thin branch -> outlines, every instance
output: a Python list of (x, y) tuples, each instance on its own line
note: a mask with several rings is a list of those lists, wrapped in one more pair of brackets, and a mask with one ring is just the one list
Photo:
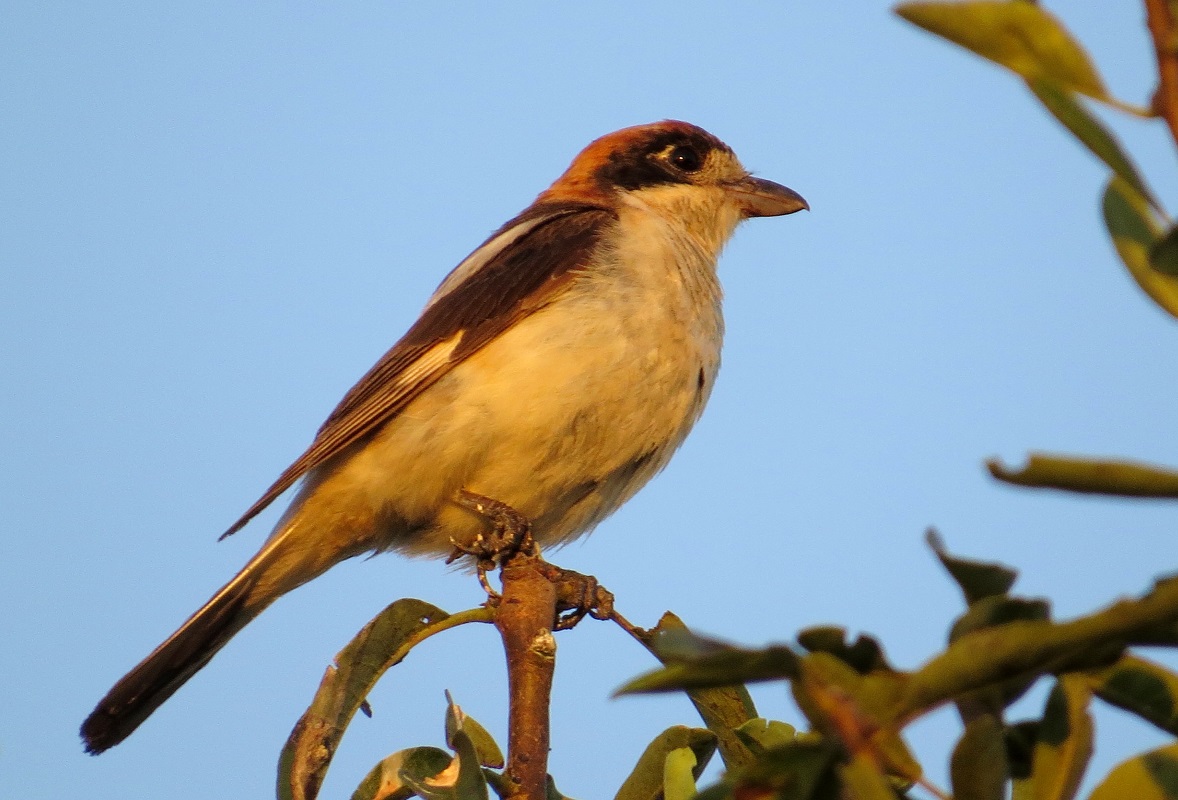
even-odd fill
[(1153, 102), (1154, 109), (1166, 120), (1176, 145), (1178, 145), (1178, 53), (1174, 20), (1167, 0), (1145, 0), (1148, 27), (1153, 39), (1159, 74), (1159, 84)]

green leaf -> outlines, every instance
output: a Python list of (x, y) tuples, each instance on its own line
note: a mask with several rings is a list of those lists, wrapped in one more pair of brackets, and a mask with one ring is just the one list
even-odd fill
[(852, 756), (866, 755), (889, 774), (912, 782), (921, 778), (921, 768), (909, 751), (895, 726), (890, 725), (893, 710), (903, 691), (906, 679), (903, 674), (879, 671), (863, 676), (839, 659), (827, 653), (818, 652), (807, 655), (801, 661), (801, 677), (791, 682), (791, 689), (796, 703), (816, 731), (838, 743)]
[(663, 794), (665, 800), (690, 800), (696, 793), (695, 775), (694, 770), (697, 764), (694, 753), (690, 747), (681, 747), (673, 750), (667, 754), (664, 761)]
[(451, 765), (452, 757), (450, 753), (435, 747), (419, 747), (400, 751), (385, 758), (371, 770), (352, 795), (352, 800), (407, 800), (414, 792), (406, 783), (402, 773), (408, 776), (410, 781), (421, 782), (436, 778)]
[(663, 669), (653, 671), (632, 680), (615, 691), (615, 695), (662, 692), (723, 686), (752, 682), (791, 678), (797, 675), (797, 655), (789, 646), (779, 645), (756, 650), (750, 650), (733, 647), (688, 661), (671, 663)]
[(432, 778), (422, 778), (408, 773), (402, 770), (399, 776), (404, 788), (410, 791), (413, 796), (419, 797), (423, 800), (460, 800), (456, 784), (459, 766), (458, 760), (453, 758), (450, 767)]
[(951, 643), (970, 633), (985, 628), (989, 628), (1017, 621), (1040, 621), (1049, 619), (1049, 605), (1046, 600), (1001, 596), (990, 596), (974, 602), (966, 612), (959, 617), (952, 627), (949, 637)]
[(1033, 750), (1038, 736), (1040, 720), (1026, 720), (1007, 726), (1004, 730), (1004, 737), (1011, 776), (1016, 782), (1029, 778), (1032, 771)]
[(995, 458), (987, 462), (987, 467), (994, 477), (1005, 482), (1039, 488), (1051, 488), (1083, 493), (1096, 493), (1126, 496), (1164, 498), (1178, 498), (1178, 472), (1143, 463), (1119, 460), (1097, 459), (1041, 453), (1030, 453), (1026, 466), (1019, 470), (1010, 470)]
[(451, 702), (447, 711), (447, 736), (456, 752), (453, 756), (437, 748), (422, 747), (401, 751), (385, 759), (372, 770), (353, 795), (353, 800), (404, 800), (413, 795), (428, 800), (488, 800), (488, 781), (478, 763), (478, 756), (466, 730), (469, 718), (463, 719), (460, 709)]
[(546, 800), (569, 800), (557, 787), (554, 780), (551, 775), (547, 775), (546, 788)]
[(726, 652), (734, 648), (730, 643), (717, 639), (700, 635), (683, 626), (665, 625), (666, 614), (659, 624), (650, 634), (650, 649), (663, 663), (695, 660), (712, 654)]
[[(732, 770), (752, 762), (753, 754), (742, 742), (733, 730), (757, 716), (756, 709), (748, 690), (740, 684), (731, 686), (687, 689), (687, 694), (708, 728), (717, 735), (720, 755), (727, 769)], [(664, 663), (668, 663), (666, 657), (660, 656), (652, 643), (661, 641), (669, 634), (689, 629), (674, 613), (667, 612), (660, 620), (657, 626), (646, 634), (643, 644)]]
[[(755, 762), (727, 780), (723, 788), (725, 793), (717, 793), (718, 797), (732, 796), (742, 798), (773, 798), (777, 800), (835, 800), (840, 797), (840, 784), (835, 770), (840, 750), (820, 737), (808, 737), (766, 752)], [(712, 797), (712, 789), (706, 789), (699, 797)]]
[(280, 756), (277, 789), (280, 800), (315, 800), (337, 746), (347, 726), (375, 684), (385, 671), (401, 661), (416, 644), (437, 632), (469, 622), (490, 622), (491, 612), (483, 607), (452, 616), (432, 605), (416, 599), (403, 599), (395, 602), (374, 617), (336, 657), (333, 665), (328, 667), (312, 703), (296, 724)]
[(1009, 774), (1007, 751), (1000, 718), (992, 714), (981, 714), (969, 720), (962, 736), (955, 746), (951, 757), (950, 770), (954, 800), (1003, 800), (1006, 795), (1005, 787)]
[(1167, 732), (1178, 736), (1178, 676), (1161, 665), (1136, 656), (1127, 654), (1110, 667), (1087, 676), (1094, 693), (1102, 700), (1137, 715)]
[(747, 721), (735, 731), (739, 737), (754, 753), (759, 754), (767, 750), (785, 745), (795, 740), (797, 733), (793, 726), (781, 721), (759, 718)]
[(1134, 800), (1175, 800), (1178, 796), (1178, 744), (1173, 744), (1149, 752), (1121, 763), (1101, 782), (1090, 796), (1089, 800), (1123, 800), (1128, 797)]
[(1145, 767), (1156, 784), (1169, 797), (1174, 798), (1178, 797), (1178, 752), (1170, 752), (1168, 747), (1145, 754), (1142, 758)]
[(1162, 234), (1161, 226), (1149, 206), (1146, 197), (1121, 178), (1113, 177), (1104, 194), (1102, 206), (1104, 218), (1115, 248), (1130, 274), (1146, 294), (1172, 316), (1178, 317), (1178, 279), (1160, 272), (1150, 265), (1149, 252)]
[[(489, 786), (501, 800), (506, 800), (514, 795), (517, 789), (517, 784), (504, 774), (490, 769), (485, 768), (482, 770), (484, 778)], [(556, 790), (550, 774), (548, 780), (548, 800), (561, 800), (559, 793), (553, 794)]]
[(480, 759), (473, 742), (464, 727), (460, 724), (453, 734), (453, 745), (459, 765), (457, 777), (454, 788), (456, 800), (489, 800), (488, 785), (484, 777), (480, 763)]
[(860, 800), (896, 800), (896, 794), (892, 790), (887, 778), (872, 759), (862, 754), (856, 754), (848, 763), (838, 765), (837, 772), (847, 792), (847, 796)]
[(1034, 3), (1000, 1), (900, 3), (894, 11), (904, 19), (1013, 71), (1027, 79), (1049, 79), (1070, 90), (1082, 93), (1106, 102), (1111, 100), (1100, 77), (1084, 49), (1056, 18)]
[(452, 700), (449, 692), (445, 692), (448, 704), (445, 720), (445, 733), (448, 746), (455, 749), (454, 736), (458, 730), (464, 731), (474, 745), (480, 764), (485, 767), (500, 769), (504, 766), (505, 760), (501, 749), (487, 730), (473, 718), (466, 714)]
[(717, 735), (706, 729), (675, 726), (666, 730), (649, 744), (636, 765), (615, 796), (615, 800), (657, 800), (663, 796), (664, 780), (667, 756), (674, 751), (686, 748), (692, 753), (696, 763), (690, 769), (692, 778), (697, 779), (716, 750)]
[(815, 626), (799, 632), (797, 639), (800, 645), (810, 652), (826, 652), (839, 658), (862, 674), (878, 670), (895, 671), (888, 663), (876, 638), (862, 634), (857, 637), (854, 643), (848, 643), (846, 637), (846, 629), (838, 626)]
[(734, 800), (734, 794), (735, 782), (730, 778), (726, 777), (718, 782), (699, 791), (695, 797), (695, 800)]
[(1093, 751), (1093, 722), (1088, 709), (1091, 693), (1084, 676), (1074, 675), (1060, 676), (1049, 695), (1034, 750), (1031, 780), (1034, 800), (1070, 800), (1076, 795)]
[(1161, 208), (1142, 178), (1136, 167), (1112, 134), (1085, 106), (1059, 85), (1049, 80), (1028, 79), (1028, 87), (1051, 113), (1088, 149), (1120, 178), (1155, 208)]
[(1151, 247), (1149, 254), (1149, 263), (1154, 270), (1172, 277), (1178, 277), (1178, 226), (1170, 228), (1168, 232)]
[(933, 529), (929, 529), (926, 534), (926, 542), (961, 589), (968, 606), (987, 597), (1005, 595), (1013, 585), (1017, 577), (1017, 572), (1001, 564), (967, 559), (954, 556), (948, 552), (940, 535)]

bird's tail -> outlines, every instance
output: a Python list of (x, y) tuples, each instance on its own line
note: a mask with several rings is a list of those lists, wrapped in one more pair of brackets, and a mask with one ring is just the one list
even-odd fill
[(80, 733), (88, 753), (98, 754), (121, 742), (218, 652), (237, 633), (281, 595), (318, 576), (335, 563), (357, 553), (336, 551), (323, 547), (298, 547), (292, 525), (275, 537), (227, 584), (175, 632), (114, 686), (82, 724)]
[(174, 633), (117, 683), (98, 704), (82, 725), (80, 732), (88, 753), (98, 754), (123, 741), (159, 706), (202, 667), (239, 631), (269, 604), (260, 605), (250, 602), (251, 589), (255, 581), (254, 573), (247, 567), (218, 592)]

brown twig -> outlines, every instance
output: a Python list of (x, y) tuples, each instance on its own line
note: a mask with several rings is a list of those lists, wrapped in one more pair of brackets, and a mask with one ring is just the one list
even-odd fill
[(549, 705), (555, 665), (556, 646), (552, 631), (556, 619), (557, 589), (544, 573), (544, 562), (536, 555), (520, 552), (507, 557), (501, 572), (503, 587), (495, 622), (503, 641), (507, 660), (510, 702), (509, 713), (507, 774), (517, 786), (510, 798), (522, 800), (545, 800), (547, 785), (547, 760), (549, 748)]
[(1153, 107), (1166, 121), (1177, 146), (1178, 144), (1178, 52), (1175, 25), (1168, 0), (1145, 0), (1148, 27), (1152, 37), (1159, 70), (1159, 84), (1153, 100)]

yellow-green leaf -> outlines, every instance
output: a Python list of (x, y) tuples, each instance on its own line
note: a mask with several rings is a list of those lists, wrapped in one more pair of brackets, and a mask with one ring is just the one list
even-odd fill
[(663, 780), (663, 792), (664, 800), (689, 800), (696, 794), (695, 771), (697, 761), (693, 751), (688, 747), (679, 747), (666, 754), (664, 761)]
[(754, 752), (758, 754), (773, 748), (783, 746), (791, 742), (796, 738), (797, 732), (793, 726), (781, 721), (756, 718), (745, 723), (735, 730), (740, 739)]
[(1040, 720), (1024, 720), (1007, 726), (1004, 730), (1004, 740), (1011, 777), (1017, 782), (1029, 778), (1032, 770), (1033, 749), (1038, 735)]
[(968, 606), (988, 597), (1005, 595), (1013, 585), (1017, 577), (1017, 571), (998, 563), (978, 561), (955, 556), (948, 552), (943, 540), (936, 530), (930, 528), (926, 533), (926, 541), (963, 593)]
[(1005, 482), (1031, 487), (1050, 488), (1085, 493), (1097, 493), (1139, 497), (1178, 498), (1178, 472), (1138, 462), (1089, 458), (1042, 453), (1030, 453), (1026, 466), (1018, 470), (1011, 470), (996, 459), (989, 460), (986, 465), (992, 476)]
[(1103, 196), (1103, 215), (1117, 252), (1131, 275), (1145, 293), (1172, 316), (1178, 318), (1178, 279), (1160, 272), (1150, 266), (1149, 251), (1162, 234), (1162, 229), (1144, 196), (1123, 179), (1115, 176), (1110, 182)]
[(1091, 693), (1084, 676), (1072, 674), (1059, 677), (1049, 696), (1034, 750), (1032, 775), (1033, 795), (1034, 800), (1071, 800), (1076, 794), (1093, 751), (1093, 723), (1088, 709)]
[(1170, 228), (1168, 232), (1151, 247), (1149, 255), (1150, 265), (1158, 272), (1178, 278), (1178, 226)]
[(797, 634), (798, 643), (811, 652), (825, 652), (836, 656), (862, 674), (878, 670), (894, 671), (888, 663), (878, 640), (866, 634), (859, 634), (853, 643), (848, 641), (846, 629), (840, 626), (825, 625), (807, 628)]
[(419, 782), (435, 778), (452, 765), (452, 755), (443, 750), (432, 747), (419, 747), (397, 752), (385, 758), (373, 768), (352, 795), (352, 800), (406, 800), (414, 793), (405, 780), (407, 775), (410, 782)]
[(1178, 743), (1154, 750), (1121, 763), (1101, 782), (1090, 796), (1089, 800), (1124, 800), (1128, 798), (1135, 800), (1178, 800)]
[(1001, 721), (998, 716), (991, 714), (981, 714), (968, 721), (961, 737), (955, 746), (951, 756), (950, 769), (954, 800), (1003, 800), (1009, 771)]
[(733, 647), (686, 661), (669, 663), (665, 668), (647, 673), (630, 681), (615, 691), (615, 695), (674, 691), (717, 687), (752, 682), (791, 678), (797, 674), (797, 654), (787, 646), (779, 645), (753, 650)]
[(489, 732), (476, 720), (465, 713), (453, 700), (449, 692), (446, 691), (447, 711), (445, 717), (445, 733), (448, 746), (456, 749), (454, 736), (459, 729), (467, 735), (474, 746), (479, 762), (482, 766), (499, 769), (505, 765), (503, 753)]
[(848, 792), (848, 796), (857, 800), (895, 800), (896, 794), (892, 789), (888, 779), (880, 770), (877, 764), (864, 754), (858, 754), (851, 757), (850, 762), (837, 766), (837, 771), (841, 780)]
[(977, 0), (970, 2), (916, 2), (900, 3), (895, 12), (908, 21), (1003, 66), (1028, 79), (1048, 79), (1066, 88), (1105, 101), (1111, 100), (1101, 79), (1084, 49), (1054, 16), (1033, 3), (1001, 0)]
[(667, 756), (674, 751), (686, 748), (692, 753), (695, 763), (689, 770), (693, 779), (698, 777), (716, 750), (716, 735), (707, 729), (674, 726), (664, 731), (648, 746), (616, 795), (614, 800), (657, 800), (663, 796), (664, 780), (667, 767)]
[(479, 762), (479, 756), (474, 745), (465, 729), (459, 727), (452, 735), (456, 759), (459, 765), (458, 773), (454, 786), (456, 800), (489, 800), (488, 785)]
[(1027, 85), (1048, 110), (1066, 128), (1091, 152), (1155, 208), (1161, 211), (1161, 206), (1146, 185), (1135, 165), (1109, 130), (1077, 99), (1066, 88), (1051, 80), (1040, 78), (1027, 78)]
[(1178, 735), (1178, 676), (1161, 665), (1140, 657), (1127, 654), (1110, 667), (1086, 675), (1095, 694), (1104, 701), (1133, 713), (1172, 734)]
[[(726, 768), (732, 770), (752, 762), (753, 754), (737, 735), (734, 730), (746, 722), (757, 717), (756, 709), (748, 690), (741, 684), (729, 686), (687, 689), (686, 693), (708, 728), (717, 735), (719, 752)], [(664, 639), (666, 635), (689, 630), (679, 617), (666, 611), (655, 628), (645, 633), (641, 640), (648, 650), (665, 664), (670, 659), (660, 653), (655, 643)]]
[(801, 662), (801, 677), (790, 684), (794, 700), (815, 730), (839, 744), (851, 755), (867, 755), (889, 774), (911, 782), (921, 778), (921, 768), (896, 729), (887, 723), (903, 691), (905, 680), (904, 674), (880, 671), (863, 676), (837, 657), (822, 651), (805, 656)]
[(336, 657), (333, 665), (329, 666), (310, 706), (296, 724), (280, 756), (277, 785), (279, 800), (315, 800), (337, 746), (353, 716), (362, 705), (368, 693), (385, 671), (401, 661), (416, 644), (435, 633), (468, 622), (490, 622), (493, 612), (483, 607), (451, 615), (432, 605), (416, 599), (404, 599), (394, 602), (372, 619)]
[[(767, 751), (753, 763), (727, 780), (715, 794), (719, 797), (756, 798), (799, 798), (803, 800), (840, 797), (839, 782), (835, 774), (835, 768), (840, 756), (839, 748), (821, 737), (800, 737), (790, 744)], [(712, 797), (712, 790), (706, 790), (701, 794)]]

